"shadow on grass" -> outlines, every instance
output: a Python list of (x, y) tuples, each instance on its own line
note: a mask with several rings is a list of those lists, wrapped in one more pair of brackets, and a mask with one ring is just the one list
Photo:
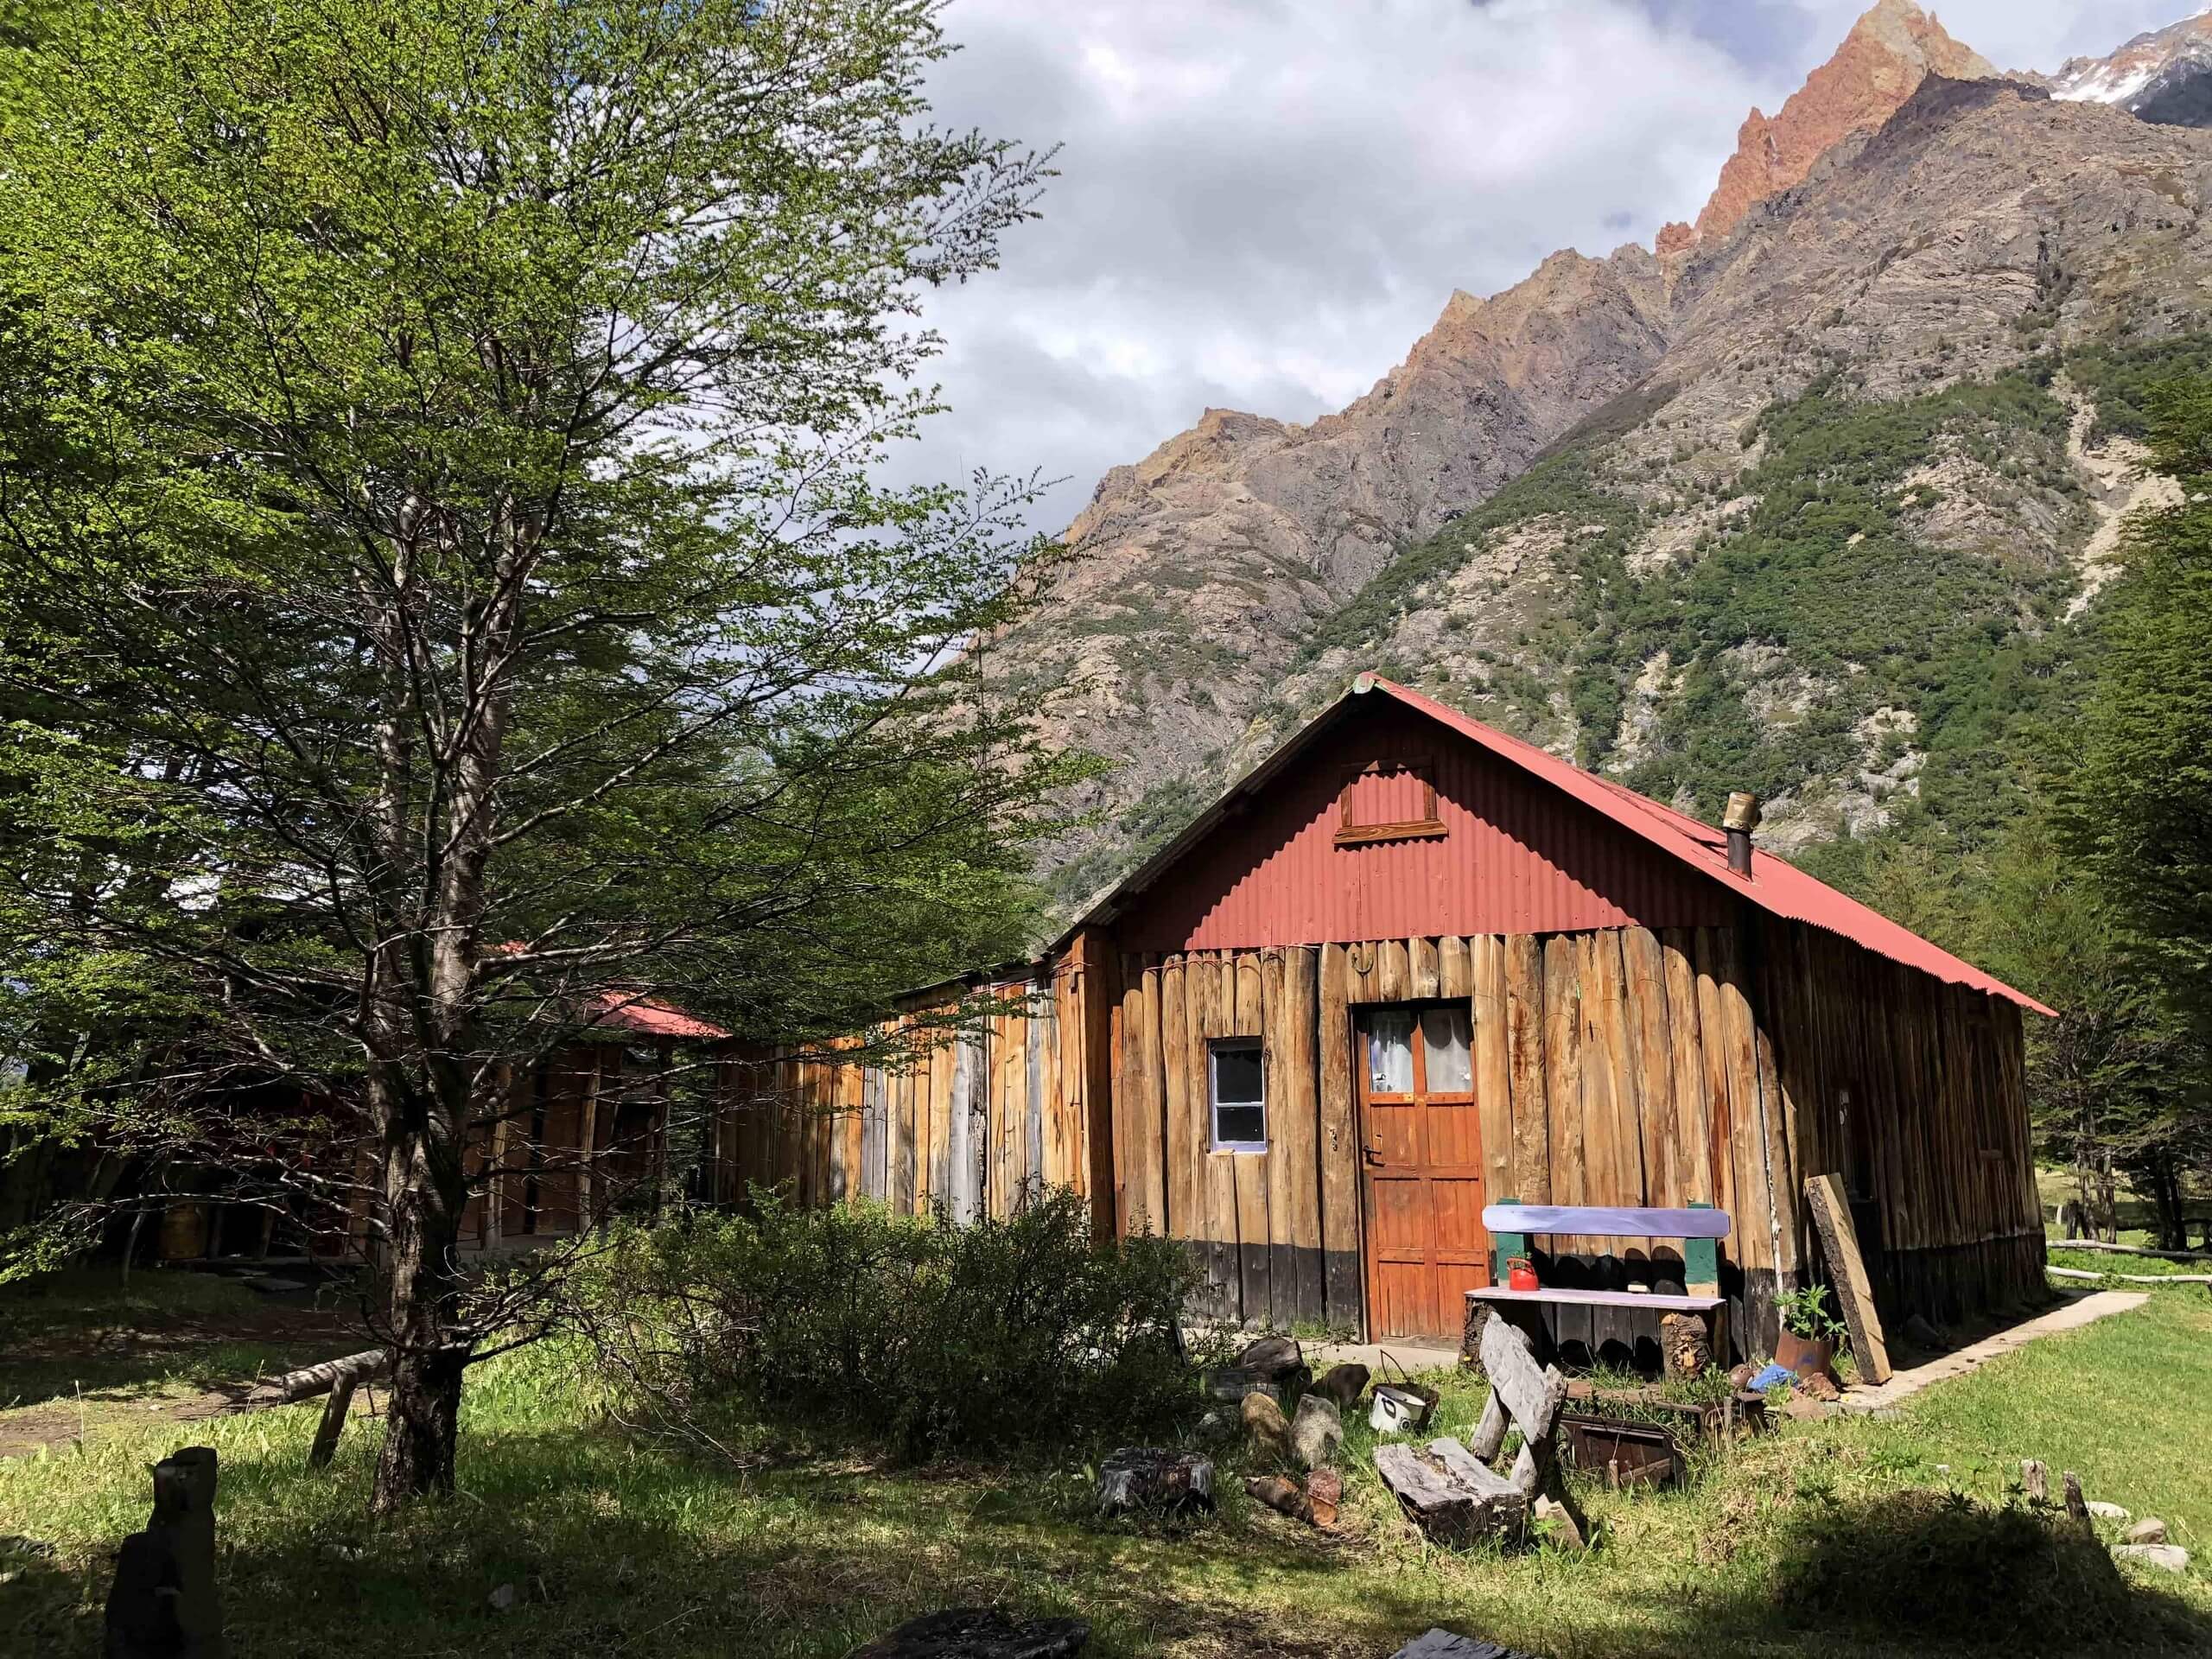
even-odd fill
[(2100, 1541), (2056, 1513), (2012, 1503), (1993, 1507), (1955, 1492), (1907, 1491), (1867, 1498), (1794, 1507), (1764, 1582), (1729, 1600), (1677, 1605), (1662, 1622), (1669, 1627), (1641, 1655), (1801, 1644), (1805, 1650), (1929, 1654), (1999, 1649), (2009, 1654), (2212, 1653), (2212, 1615), (2171, 1591), (2129, 1579)]

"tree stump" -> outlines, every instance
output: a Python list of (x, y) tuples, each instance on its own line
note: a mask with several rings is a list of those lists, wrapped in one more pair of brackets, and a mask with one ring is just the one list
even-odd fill
[(1713, 1351), (1708, 1322), (1700, 1314), (1670, 1313), (1662, 1316), (1661, 1324), (1662, 1354), (1668, 1375), (1690, 1379), (1700, 1376), (1713, 1363)]
[(1096, 1491), (1099, 1514), (1108, 1516), (1135, 1510), (1149, 1510), (1168, 1514), (1213, 1509), (1214, 1464), (1205, 1457), (1154, 1448), (1122, 1448), (1111, 1454), (1101, 1465)]
[(223, 1659), (226, 1653), (215, 1573), (214, 1503), (219, 1479), (219, 1456), (212, 1447), (186, 1447), (162, 1460), (153, 1469), (153, 1510), (145, 1529), (125, 1538), (118, 1556), (116, 1575), (105, 1605), (104, 1659)]

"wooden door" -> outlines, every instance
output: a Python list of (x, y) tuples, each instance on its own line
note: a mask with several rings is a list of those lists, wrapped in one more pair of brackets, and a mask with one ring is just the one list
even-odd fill
[(1354, 1059), (1360, 1109), (1370, 1336), (1459, 1338), (1464, 1328), (1464, 1294), (1491, 1283), (1490, 1241), (1480, 1217), (1484, 1201), (1479, 1123), (1472, 1077), (1468, 1006), (1461, 1001), (1370, 1008), (1357, 1013)]

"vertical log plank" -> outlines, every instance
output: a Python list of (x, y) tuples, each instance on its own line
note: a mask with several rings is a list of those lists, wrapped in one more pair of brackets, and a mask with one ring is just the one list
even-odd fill
[[(1289, 1303), (1294, 1319), (1318, 1323), (1325, 1319), (1319, 1160), (1319, 1058), (1317, 1045), (1319, 952), (1311, 946), (1291, 946), (1283, 951), (1283, 994), (1278, 1010), (1268, 1016), (1281, 1052), (1282, 1113), (1272, 1155), (1280, 1158), (1286, 1175), (1280, 1189), (1271, 1185), (1271, 1205), (1276, 1191), (1283, 1192), (1289, 1212), (1287, 1230), (1294, 1286)], [(1283, 1281), (1278, 1270), (1274, 1289), (1281, 1295)]]
[(1535, 936), (1518, 933), (1503, 939), (1509, 1096), (1514, 1132), (1512, 1183), (1503, 1194), (1533, 1205), (1554, 1203), (1550, 1136), (1550, 1109), (1545, 1056), (1546, 1013), (1544, 997), (1546, 975), (1543, 950)]
[(1350, 967), (1344, 945), (1331, 943), (1320, 945), (1318, 961), (1319, 1146), (1325, 1315), (1331, 1324), (1365, 1331), (1357, 1133), (1354, 1103), (1352, 1035), (1349, 995)]

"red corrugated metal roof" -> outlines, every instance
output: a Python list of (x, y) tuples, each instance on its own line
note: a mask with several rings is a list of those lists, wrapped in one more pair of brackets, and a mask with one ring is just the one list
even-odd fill
[(1654, 848), (1777, 916), (1825, 929), (1893, 961), (1948, 982), (2002, 997), (2046, 1015), (2056, 1012), (1776, 856), (1755, 849), (1748, 878), (1728, 868), (1725, 833), (1379, 676), (1366, 674), (1336, 703), (1318, 715), (1160, 853), (1090, 910), (1077, 925), (1107, 919), (1124, 908), (1128, 898), (1147, 888), (1221, 823), (1229, 804), (1277, 775), (1352, 696), (1380, 691), (1545, 781)]
[(615, 1027), (645, 1035), (689, 1040), (721, 1040), (731, 1035), (726, 1030), (663, 1003), (607, 990), (594, 998), (592, 1025)]

